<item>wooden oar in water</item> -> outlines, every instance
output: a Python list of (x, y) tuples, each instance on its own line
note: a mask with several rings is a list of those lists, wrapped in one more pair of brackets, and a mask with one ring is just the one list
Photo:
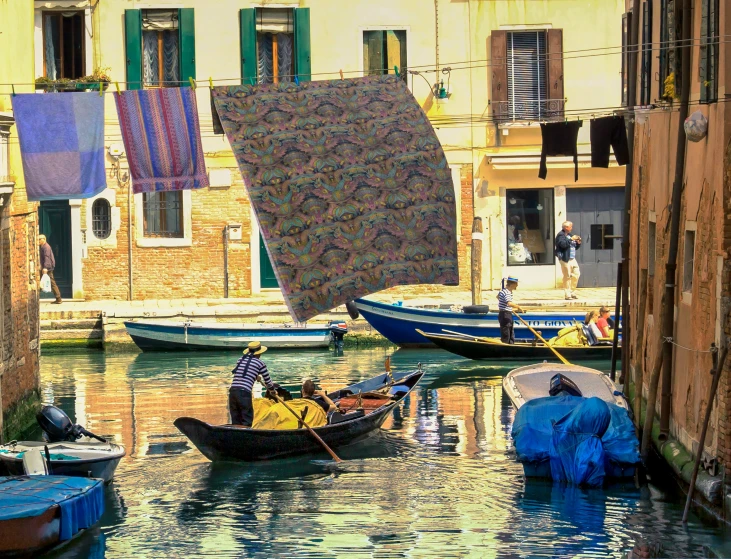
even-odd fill
[(271, 393), (278, 403), (280, 403), (296, 417), (298, 421), (302, 423), (323, 447), (331, 456), (335, 462), (343, 462), (316, 432), (291, 408), (275, 393)]
[(511, 310), (512, 314), (518, 318), (527, 328), (555, 354), (563, 364), (567, 365), (571, 365), (552, 345), (548, 344), (548, 342), (517, 313)]

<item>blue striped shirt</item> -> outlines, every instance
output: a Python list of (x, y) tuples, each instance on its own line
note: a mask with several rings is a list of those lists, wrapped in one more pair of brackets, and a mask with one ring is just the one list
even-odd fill
[(498, 307), (499, 311), (510, 311), (511, 307), (507, 303), (512, 302), (513, 298), (512, 293), (508, 288), (504, 288), (500, 290), (497, 296), (498, 302)]
[(266, 366), (258, 357), (248, 354), (241, 357), (232, 371), (234, 376), (230, 389), (243, 389), (251, 392), (254, 384), (260, 374), (268, 388), (275, 388), (269, 374)]

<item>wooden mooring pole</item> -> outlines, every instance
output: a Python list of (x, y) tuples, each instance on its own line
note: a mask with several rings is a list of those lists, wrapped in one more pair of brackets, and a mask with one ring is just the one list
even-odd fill
[(483, 231), (482, 218), (476, 216), (473, 221), (471, 244), (471, 278), (472, 300), (472, 305), (482, 305), (482, 244), (484, 236)]
[[(613, 337), (611, 359), (611, 367), (610, 378), (614, 383), (616, 376), (617, 361), (618, 353), (618, 338), (621, 321), (624, 317), (620, 315), (620, 310), (622, 290), (622, 282), (623, 274), (622, 270), (623, 264), (621, 261), (617, 264), (617, 282), (615, 302), (614, 328)], [(629, 341), (624, 337), (623, 345)]]

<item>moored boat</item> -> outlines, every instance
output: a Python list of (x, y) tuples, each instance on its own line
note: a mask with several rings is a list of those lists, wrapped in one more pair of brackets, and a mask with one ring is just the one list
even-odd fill
[[(434, 343), (416, 331), (439, 332), (445, 329), (477, 337), (500, 337), (500, 329), (497, 312), (491, 312), (486, 308), (465, 307), (469, 312), (456, 312), (449, 310), (427, 309), (382, 303), (358, 298), (354, 303), (358, 311), (372, 327), (391, 342), (402, 347), (434, 347)], [(545, 338), (556, 336), (561, 329), (584, 321), (585, 312), (522, 312), (521, 317)], [(534, 340), (534, 334), (526, 326), (516, 319), (514, 325), (515, 339)]]
[[(230, 425), (211, 425), (195, 418), (183, 417), (175, 420), (174, 425), (211, 461), (255, 461), (272, 459), (293, 455), (322, 452), (320, 444), (305, 428), (281, 430), (267, 429), (253, 429)], [(409, 394), (421, 379), (424, 373), (420, 369), (416, 371), (385, 373), (329, 393), (328, 397), (337, 404), (344, 404), (345, 399), (354, 400), (360, 395), (360, 408), (339, 418), (336, 422), (313, 428), (326, 444), (334, 448), (350, 443), (369, 434), (381, 426), (395, 406)]]
[(510, 372), (503, 380), (503, 387), (517, 410), (512, 431), (518, 461), (522, 463), (526, 477), (543, 477), (580, 484), (599, 485), (607, 478), (614, 479), (631, 478), (640, 462), (639, 447), (626, 400), (613, 382), (600, 371), (583, 366), (543, 363), (518, 368)]
[(81, 531), (92, 526), (98, 522), (104, 510), (103, 481), (96, 479), (86, 479), (54, 475), (50, 476), (34, 476), (0, 477), (0, 557), (36, 556), (74, 537)]
[[(440, 348), (463, 357), (475, 360), (510, 359), (514, 360), (527, 359), (533, 360), (542, 359), (554, 361), (559, 360), (551, 348), (539, 341), (516, 340), (514, 344), (504, 344), (499, 339), (494, 339), (446, 333), (430, 333), (417, 329), (417, 332)], [(596, 360), (607, 359), (611, 357), (612, 347), (611, 342), (600, 342), (595, 345), (578, 345), (556, 346), (556, 350), (568, 360)]]
[(275, 324), (243, 324), (239, 323), (175, 321), (169, 320), (150, 320), (145, 319), (125, 321), (126, 330), (137, 346), (144, 351), (197, 350), (212, 350), (241, 349), (252, 341), (259, 341), (270, 349), (287, 348), (305, 349), (328, 348), (335, 330), (339, 335), (343, 325), (325, 324), (321, 325)]

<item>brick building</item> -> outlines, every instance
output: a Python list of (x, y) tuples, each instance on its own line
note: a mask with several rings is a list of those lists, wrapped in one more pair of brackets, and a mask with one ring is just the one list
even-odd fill
[[(39, 320), (37, 266), (38, 257), (36, 204), (28, 202), (25, 194), (20, 153), (11, 106), (11, 97), (5, 85), (0, 95), (0, 433), (13, 436), (33, 421), (39, 385)], [(0, 53), (0, 83), (33, 83), (32, 7), (22, 3), (0, 2)]]
[[(731, 287), (731, 115), (725, 102), (731, 94), (731, 47), (722, 39), (731, 29), (731, 13), (728, 3), (717, 0), (693, 0), (689, 114), (699, 110), (708, 120), (708, 135), (699, 142), (686, 141), (684, 185), (681, 202), (675, 300), (669, 303), (674, 316), (672, 390), (669, 432), (691, 454), (696, 453), (711, 381), (711, 344), (724, 345), (731, 330), (729, 318)], [(679, 68), (680, 54), (669, 41), (680, 37), (680, 0), (643, 0), (639, 23), (641, 45), (638, 69), (638, 104), (642, 106), (636, 114), (634, 174), (630, 245), (630, 289), (632, 300), (631, 378), (643, 375), (643, 394), (647, 397), (650, 373), (657, 362), (661, 343), (660, 307), (665, 285), (665, 265), (668, 259), (672, 186), (674, 175), (678, 125), (677, 106), (681, 91), (670, 88)], [(729, 379), (731, 360), (727, 360), (714, 406), (705, 446), (706, 463), (726, 476), (731, 469), (731, 383)], [(658, 392), (657, 414), (659, 418), (661, 386)]]

